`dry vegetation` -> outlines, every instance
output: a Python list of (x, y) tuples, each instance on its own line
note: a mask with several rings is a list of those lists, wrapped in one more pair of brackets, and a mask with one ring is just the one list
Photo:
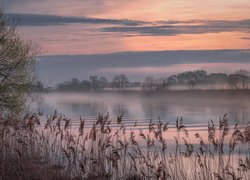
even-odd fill
[[(136, 124), (132, 127), (128, 129), (124, 126), (122, 116), (118, 117), (116, 122), (112, 121), (109, 116), (99, 115), (91, 129), (85, 128), (85, 120), (80, 117), (79, 128), (71, 127), (72, 123), (71, 120), (56, 113), (48, 118), (45, 126), (40, 125), (39, 119), (36, 114), (24, 117), (22, 121), (17, 124), (13, 124), (10, 120), (1, 119), (0, 132), (0, 179), (125, 179), (129, 180), (144, 179), (228, 179), (250, 179), (250, 152), (249, 148), (250, 138), (250, 126), (246, 126), (245, 128), (229, 127), (228, 120), (226, 115), (220, 119), (218, 127), (215, 127), (214, 122), (210, 121), (208, 125), (208, 136), (203, 139), (197, 132), (194, 137), (190, 137), (189, 131), (183, 126), (182, 119), (176, 120), (176, 129), (175, 144), (170, 145), (165, 138), (168, 136), (169, 124), (161, 122), (150, 122), (147, 130), (136, 129)], [(195, 138), (196, 143), (190, 144), (190, 138)], [(175, 150), (170, 150), (173, 145)]]

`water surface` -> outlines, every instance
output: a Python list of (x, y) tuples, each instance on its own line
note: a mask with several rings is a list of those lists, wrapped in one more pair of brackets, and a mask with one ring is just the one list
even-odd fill
[(96, 116), (100, 113), (105, 114), (109, 113), (111, 117), (115, 119), (117, 115), (124, 114), (124, 121), (127, 126), (132, 126), (136, 120), (137, 124), (142, 126), (147, 125), (150, 119), (155, 120), (161, 119), (162, 121), (174, 124), (177, 118), (183, 117), (183, 121), (187, 126), (196, 127), (206, 127), (209, 120), (211, 119), (218, 123), (220, 117), (221, 117), (227, 112), (229, 120), (232, 124), (238, 123), (241, 124), (246, 124), (250, 119), (250, 96), (248, 95), (229, 94), (225, 95), (221, 94), (191, 93), (161, 93), (123, 92), (83, 92), (81, 93), (50, 93), (45, 95), (43, 102), (38, 103), (38, 108), (42, 111), (44, 115), (51, 115), (56, 110), (68, 117), (72, 118), (73, 122), (78, 122), (80, 115), (90, 122), (89, 123), (95, 120)]

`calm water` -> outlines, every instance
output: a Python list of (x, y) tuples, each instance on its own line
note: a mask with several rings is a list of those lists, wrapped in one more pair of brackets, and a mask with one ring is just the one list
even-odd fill
[(60, 113), (72, 118), (73, 121), (78, 122), (79, 117), (82, 116), (91, 123), (100, 112), (104, 114), (109, 113), (112, 118), (118, 117), (116, 116), (124, 113), (126, 125), (133, 125), (136, 120), (139, 125), (146, 125), (151, 119), (155, 120), (160, 119), (165, 122), (169, 122), (174, 124), (177, 118), (183, 117), (184, 124), (193, 127), (206, 127), (209, 120), (211, 119), (218, 123), (219, 117), (220, 117), (227, 113), (230, 121), (234, 124), (237, 122), (241, 124), (246, 124), (250, 119), (250, 96), (235, 95), (235, 94), (225, 96), (223, 95), (195, 95), (195, 93), (189, 94), (190, 93), (184, 94), (179, 93), (175, 94), (163, 93), (151, 93), (129, 92), (124, 93), (106, 92), (101, 93), (50, 93), (44, 96), (43, 102), (38, 103), (38, 108), (42, 111), (44, 115), (51, 115), (56, 110)]

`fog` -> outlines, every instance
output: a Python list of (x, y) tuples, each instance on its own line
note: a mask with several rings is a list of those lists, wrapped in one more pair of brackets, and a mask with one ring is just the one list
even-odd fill
[(39, 65), (38, 70), (38, 74), (41, 80), (42, 80), (49, 85), (56, 85), (56, 84), (72, 78), (87, 79), (92, 75), (104, 76), (110, 79), (117, 74), (126, 74), (131, 81), (142, 81), (147, 76), (153, 76), (158, 78), (163, 77), (167, 77), (173, 74), (200, 69), (204, 69), (210, 73), (216, 72), (227, 73), (232, 73), (238, 69), (250, 69), (249, 58), (250, 50), (191, 50), (189, 51), (161, 51), (129, 52), (125, 52), (106, 54), (80, 55), (76, 55), (68, 56), (70, 55), (52, 56), (40, 56), (38, 62)]
[(104, 114), (109, 113), (114, 120), (117, 116), (117, 115), (124, 114), (124, 123), (130, 126), (133, 125), (135, 121), (142, 126), (147, 124), (151, 119), (156, 120), (160, 119), (165, 122), (170, 122), (174, 124), (177, 118), (183, 117), (184, 123), (192, 127), (207, 126), (207, 122), (211, 119), (217, 122), (224, 114), (228, 113), (229, 121), (233, 124), (237, 123), (242, 124), (246, 124), (250, 119), (250, 95), (240, 93), (236, 94), (219, 92), (215, 91), (214, 93), (202, 92), (195, 92), (187, 91), (185, 92), (164, 92), (160, 93), (126, 92), (119, 92), (79, 93), (51, 93), (44, 96), (43, 102), (38, 103), (38, 107), (43, 114), (44, 115), (51, 115), (56, 109), (58, 113), (61, 113), (72, 118), (73, 122), (78, 122), (80, 116), (92, 122), (100, 112)]

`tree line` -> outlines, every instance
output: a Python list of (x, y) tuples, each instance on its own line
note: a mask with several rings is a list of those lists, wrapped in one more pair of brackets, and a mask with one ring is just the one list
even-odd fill
[(208, 74), (205, 70), (188, 71), (177, 74), (173, 74), (166, 78), (155, 78), (152, 76), (148, 76), (141, 82), (130, 82), (127, 76), (124, 74), (115, 75), (110, 82), (106, 77), (101, 76), (99, 77), (94, 75), (90, 76), (88, 80), (79, 80), (78, 78), (74, 78), (68, 81), (63, 81), (65, 82), (57, 84), (56, 90), (61, 91), (102, 91), (108, 88), (123, 91), (129, 88), (140, 88), (146, 91), (152, 91), (167, 90), (176, 87), (180, 86), (185, 87), (189, 89), (195, 89), (199, 86), (206, 85), (212, 85), (227, 86), (228, 89), (248, 89), (250, 81), (250, 72), (244, 69), (240, 69), (231, 74), (221, 73), (212, 73)]
[(126, 89), (132, 85), (134, 83), (130, 83), (127, 76), (124, 74), (121, 74), (114, 76), (111, 82), (105, 77), (102, 76), (100, 77), (94, 75), (89, 77), (89, 80), (85, 80), (81, 81), (77, 78), (74, 78), (68, 81), (64, 81), (63, 83), (58, 84), (56, 89), (62, 91), (68, 91), (72, 90), (79, 91), (85, 91), (89, 90), (98, 91), (102, 91), (106, 88), (114, 88), (119, 90), (122, 91)]
[(152, 90), (164, 90), (168, 89), (172, 87), (183, 86), (189, 89), (194, 89), (198, 86), (214, 85), (218, 85), (222, 88), (224, 86), (226, 86), (228, 90), (229, 89), (249, 89), (248, 88), (250, 81), (250, 72), (244, 69), (239, 69), (241, 70), (236, 70), (235, 73), (230, 74), (222, 73), (211, 73), (209, 74), (204, 70), (187, 71), (182, 73), (172, 75), (167, 78), (162, 78), (156, 79), (151, 76), (146, 77), (143, 82), (142, 87), (142, 89), (151, 91)]

